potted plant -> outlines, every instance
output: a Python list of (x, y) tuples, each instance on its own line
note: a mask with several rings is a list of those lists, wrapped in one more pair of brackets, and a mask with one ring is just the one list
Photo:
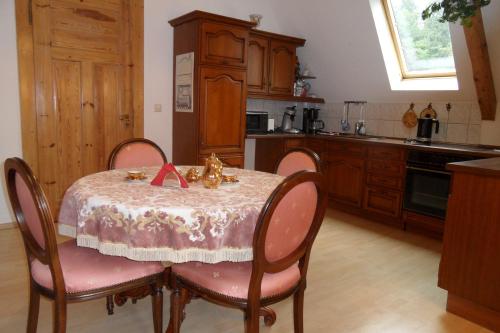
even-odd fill
[(464, 26), (471, 27), (472, 25), (472, 18), (481, 7), (489, 5), (492, 0), (443, 0), (439, 2), (435, 2), (428, 6), (422, 13), (422, 19), (427, 19), (435, 14), (442, 15), (439, 19), (440, 22), (449, 22), (454, 23), (460, 20), (460, 24)]

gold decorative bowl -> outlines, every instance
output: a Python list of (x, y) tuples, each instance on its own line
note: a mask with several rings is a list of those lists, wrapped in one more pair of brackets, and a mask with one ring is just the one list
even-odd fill
[(195, 182), (197, 182), (201, 177), (198, 169), (193, 167), (193, 168), (188, 169), (188, 170), (185, 175), (186, 180), (190, 183)]
[(142, 180), (146, 178), (144, 171), (131, 170), (127, 172), (127, 179), (132, 180)]

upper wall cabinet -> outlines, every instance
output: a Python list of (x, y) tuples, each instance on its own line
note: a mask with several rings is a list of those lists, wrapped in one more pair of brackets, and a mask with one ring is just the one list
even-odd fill
[(296, 48), (304, 45), (306, 40), (255, 30), (250, 31), (248, 51), (248, 92), (250, 97), (260, 98), (284, 99), (293, 97), (293, 89), (295, 78), (296, 56)]
[(242, 67), (247, 67), (247, 55), (248, 35), (249, 37), (248, 29), (241, 28), (224, 24), (209, 22), (202, 23), (201, 62), (205, 64), (211, 64)]
[(248, 93), (266, 94), (268, 85), (268, 74), (269, 52), (269, 39), (264, 37), (251, 34), (249, 38), (248, 53), (248, 66), (247, 77)]
[(288, 95), (293, 95), (293, 90), (295, 78), (296, 56), (296, 45), (286, 42), (275, 40), (271, 40), (270, 55), (270, 69), (269, 73), (270, 77), (269, 90), (269, 94)]

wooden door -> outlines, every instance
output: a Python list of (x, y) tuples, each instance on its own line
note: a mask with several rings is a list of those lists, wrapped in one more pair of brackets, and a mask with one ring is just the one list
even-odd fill
[(356, 158), (346, 157), (330, 157), (327, 169), (329, 193), (331, 197), (340, 201), (360, 207), (361, 207), (363, 194), (364, 172), (364, 160)]
[(269, 51), (269, 39), (263, 37), (250, 35), (249, 39), (248, 52), (248, 64), (247, 77), (248, 93), (266, 94), (268, 89), (268, 73)]
[(206, 64), (213, 64), (243, 67), (247, 67), (247, 56), (248, 30), (220, 23), (206, 22), (202, 24), (201, 55), (201, 63)]
[(88, 0), (84, 1), (68, 0), (16, 0), (18, 35), (24, 157), (33, 168), (45, 190), (53, 211), (57, 213), (64, 192), (79, 177), (105, 169), (108, 156), (116, 144), (125, 139), (143, 135), (143, 0)]
[(270, 47), (270, 79), (269, 92), (270, 94), (289, 95), (293, 95), (293, 87), (295, 79), (296, 53), (296, 45), (289, 43), (276, 40), (271, 40)]
[(200, 71), (199, 90), (200, 134), (200, 154), (204, 154), (213, 152), (220, 153), (244, 153), (246, 98), (246, 71), (229, 69), (209, 68), (202, 67)]

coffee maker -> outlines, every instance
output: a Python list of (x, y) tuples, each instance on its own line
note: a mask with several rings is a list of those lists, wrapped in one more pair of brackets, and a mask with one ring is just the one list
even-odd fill
[(315, 134), (319, 131), (323, 129), (324, 129), (325, 125), (323, 121), (318, 119), (318, 113), (320, 109), (316, 108), (304, 108), (303, 111), (303, 131), (307, 134)]
[(419, 142), (424, 143), (430, 144), (431, 142), (432, 135), (433, 129), (433, 125), (436, 124), (435, 131), (436, 135), (439, 131), (439, 122), (437, 119), (433, 118), (428, 114), (423, 118), (419, 118), (418, 121), (418, 128), (416, 140)]

